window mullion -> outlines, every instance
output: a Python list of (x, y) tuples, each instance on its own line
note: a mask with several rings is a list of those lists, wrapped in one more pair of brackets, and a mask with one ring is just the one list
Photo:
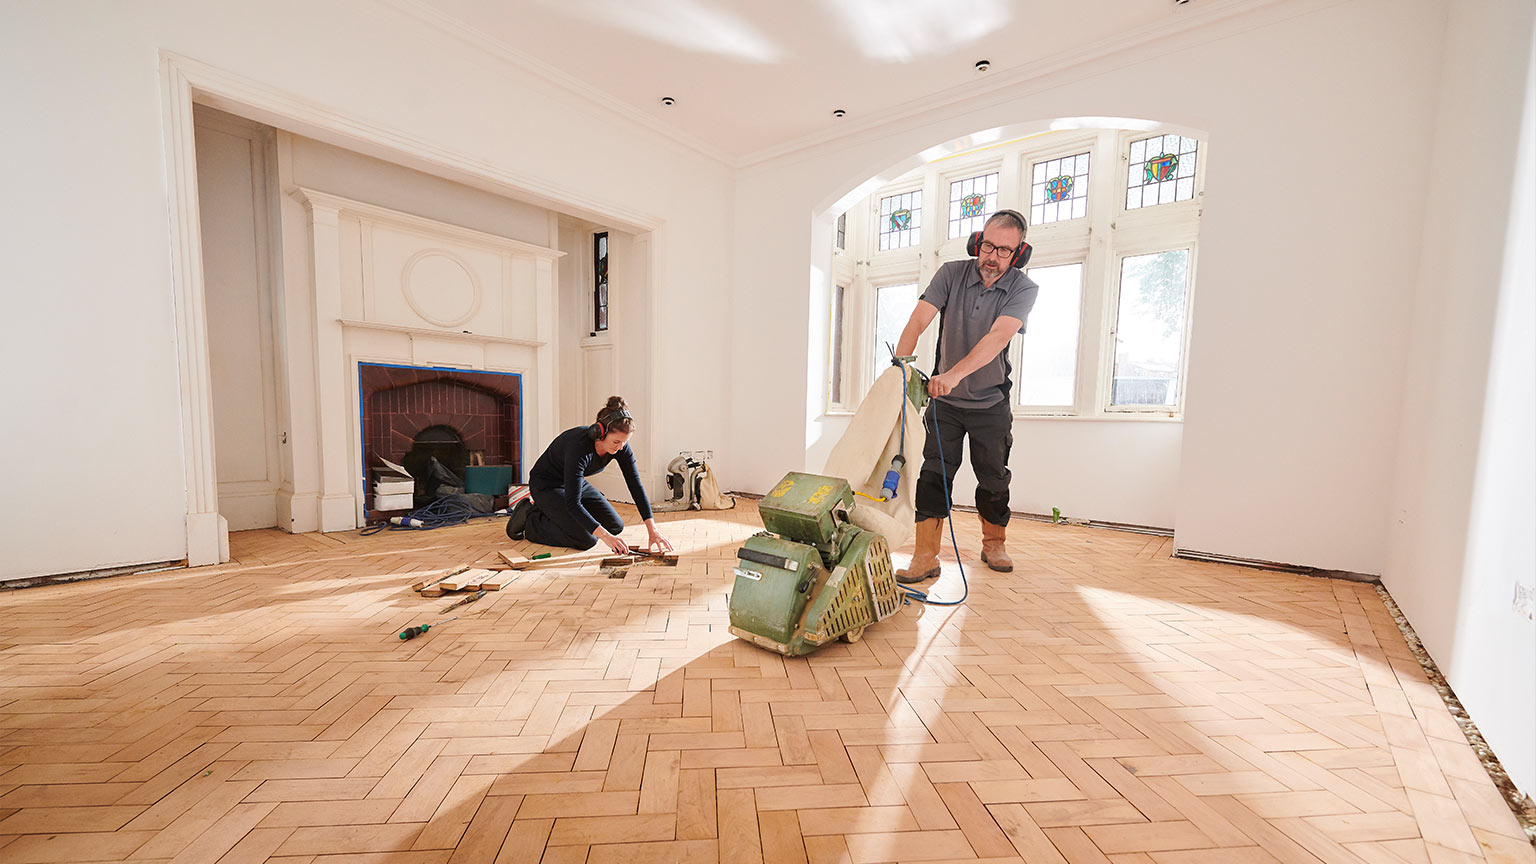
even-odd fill
[(1102, 132), (1097, 138), (1092, 158), (1101, 168), (1095, 182), (1090, 183), (1088, 207), (1090, 236), (1084, 270), (1083, 309), (1078, 357), (1077, 414), (1098, 417), (1106, 400), (1104, 395), (1106, 354), (1112, 359), (1112, 322), (1109, 311), (1113, 288), (1112, 261), (1114, 237), (1115, 198), (1124, 182), (1116, 179), (1121, 165), (1115, 132)]

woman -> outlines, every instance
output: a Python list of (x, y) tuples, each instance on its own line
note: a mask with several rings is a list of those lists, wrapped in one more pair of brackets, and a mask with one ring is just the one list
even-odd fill
[(630, 552), (629, 546), (617, 535), (623, 531), (624, 523), (607, 499), (584, 478), (602, 471), (612, 461), (618, 462), (630, 492), (649, 533), (647, 551), (673, 552), (673, 546), (658, 532), (647, 497), (639, 478), (632, 450), (627, 445), (634, 425), (623, 398), (614, 395), (597, 415), (594, 425), (571, 428), (558, 436), (536, 461), (528, 478), (532, 498), (521, 501), (513, 511), (505, 528), (509, 539), (587, 550), (600, 540), (618, 555)]

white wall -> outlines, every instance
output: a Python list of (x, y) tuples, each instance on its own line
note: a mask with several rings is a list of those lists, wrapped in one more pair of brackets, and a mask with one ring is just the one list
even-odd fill
[(443, 222), (543, 246), (554, 246), (548, 209), (456, 183), (298, 135), (287, 135), (292, 163), (290, 180), (294, 185), (314, 189)]
[[(28, 376), (7, 376), (0, 397), (10, 417), (35, 418), (4, 425), (4, 451), (37, 454), (14, 465), (7, 479), (12, 489), (49, 490), (7, 516), (0, 578), (75, 571), (182, 557), (186, 554), (184, 476), (167, 221), (166, 163), (158, 54), (172, 51), (414, 140), (552, 197), (574, 197), (585, 209), (640, 216), (658, 225), (653, 260), (658, 308), (691, 308), (711, 321), (723, 318), (729, 258), (730, 169), (421, 24), (388, 5), (352, 0), (320, 4), (291, 0), (243, 5), (166, 0), (132, 3), (8, 3), (0, 36), (0, 78), (29, 84), (0, 90), (0, 114), (17, 119), (17, 133), (0, 139), (0, 159), (29, 168), (8, 180), (7, 205), (0, 216), (0, 259), (7, 263), (0, 349), (9, 367), (37, 370)], [(724, 355), (724, 333), (707, 327), (687, 342), (661, 342), (654, 347), (656, 453), (702, 443), (722, 449), (725, 423), (719, 412), (698, 409), (694, 394), (726, 390), (724, 364), (697, 364), (697, 350)], [(114, 507), (106, 518), (82, 518), (79, 500), (132, 493), (134, 506)]]
[[(737, 286), (732, 329), (742, 336), (734, 363), (736, 380), (756, 385), (734, 391), (734, 467), (750, 453), (738, 485), (758, 489), (806, 461), (807, 446), (819, 433), (820, 363), (807, 365), (809, 345), (819, 357), (826, 298), (824, 275), (832, 222), (818, 216), (867, 178), (936, 145), (1004, 125), (1017, 134), (1061, 117), (1141, 117), (1201, 131), (1210, 142), (1183, 438), (1176, 497), (1178, 543), (1182, 548), (1379, 574), (1385, 562), (1386, 531), (1380, 516), (1390, 488), (1407, 328), (1403, 289), (1414, 277), (1425, 196), (1422, 185), (1403, 180), (1427, 164), (1433, 106), (1421, 97), (1438, 84), (1444, 8), (1432, 1), (1359, 0), (1345, 3), (1286, 3), (1256, 12), (1239, 26), (1219, 25), (989, 96), (978, 97), (742, 170), (736, 198)], [(1104, 469), (1090, 449), (1075, 457), (1016, 449), (1012, 468), (1022, 478), (1049, 461), (1085, 476)], [(771, 373), (756, 360), (759, 346), (775, 351)], [(763, 406), (805, 406), (806, 414)], [(1075, 425), (1059, 437), (1082, 440)], [(1314, 169), (1327, 179), (1302, 183)], [(1099, 517), (1096, 503), (1077, 515)], [(1284, 174), (1297, 161), (1308, 167)]]
[(1383, 580), (1518, 786), (1536, 794), (1536, 624), (1511, 611), (1516, 584), (1531, 588), (1536, 569), (1536, 399), (1531, 382), (1536, 363), (1536, 178), (1536, 63), (1533, 52), (1536, 12), (1527, 0), (1462, 0), (1451, 5), (1443, 84), (1439, 89), (1433, 164), (1456, 164), (1465, 170), (1433, 172), (1416, 289), (1412, 295), (1413, 331), (1402, 402), (1404, 417), (1388, 531), (1391, 546)]
[[(1063, 516), (1132, 525), (1171, 528), (1175, 525), (1174, 495), (1178, 480), (1182, 424), (1175, 422), (1141, 422), (1120, 420), (1031, 418), (1015, 420), (1010, 507), (1015, 512), (1048, 515), (1058, 507)], [(806, 463), (812, 470), (820, 469), (847, 425), (847, 418), (832, 416), (818, 424), (816, 438), (807, 450)], [(964, 463), (956, 476), (952, 492), (954, 503), (974, 507), (975, 480), (968, 447)], [(913, 460), (915, 471), (921, 460)]]

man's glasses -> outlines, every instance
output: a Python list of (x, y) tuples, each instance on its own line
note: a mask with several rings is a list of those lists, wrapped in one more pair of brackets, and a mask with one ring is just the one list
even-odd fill
[(993, 254), (997, 254), (1005, 258), (1012, 258), (1016, 250), (1012, 248), (1004, 246), (999, 246), (984, 240), (979, 244), (979, 250), (983, 256)]

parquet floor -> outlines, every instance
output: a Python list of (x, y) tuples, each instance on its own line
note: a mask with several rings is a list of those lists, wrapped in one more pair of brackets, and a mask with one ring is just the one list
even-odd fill
[[(1167, 864), (1527, 862), (1536, 856), (1370, 587), (1170, 559), (1166, 538), (1019, 521), (1011, 534), (1018, 571), (1005, 577), (979, 567), (975, 516), (960, 518), (972, 591), (959, 609), (907, 607), (854, 643), (789, 662), (731, 638), (725, 605), (735, 545), (759, 528), (754, 505), (727, 512), (662, 517), (685, 558), (679, 568), (637, 567), (618, 580), (588, 570), (529, 572), (448, 624), (408, 643), (395, 636), (406, 625), (435, 620), (448, 599), (422, 600), (406, 587), (425, 571), (492, 557), (507, 545), (499, 523), (365, 537), (246, 532), (231, 538), (237, 561), (226, 566), (0, 593), (0, 862), (122, 861), (431, 864), (435, 862), (778, 862), (1023, 861), (1035, 864)], [(955, 596), (959, 581), (949, 572), (937, 594)]]

